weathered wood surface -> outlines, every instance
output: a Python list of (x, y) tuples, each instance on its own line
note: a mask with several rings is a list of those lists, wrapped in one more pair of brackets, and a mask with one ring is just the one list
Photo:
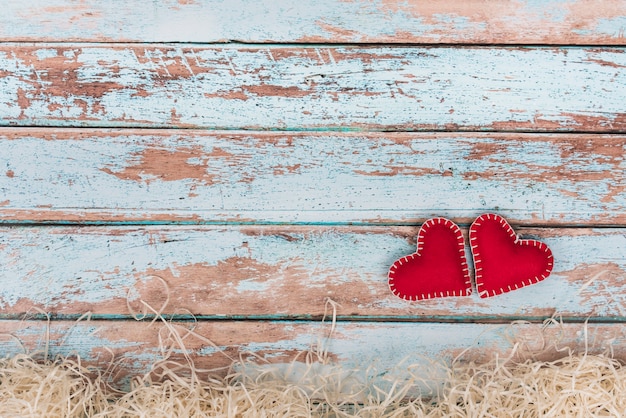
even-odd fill
[[(411, 373), (433, 385), (447, 377), (437, 372), (437, 364), (449, 364), (456, 359), (460, 361), (486, 361), (497, 355), (506, 359), (515, 343), (519, 343), (518, 359), (532, 357), (545, 360), (563, 357), (565, 347), (581, 354), (587, 347), (589, 353), (611, 352), (618, 358), (626, 359), (626, 347), (622, 342), (626, 336), (624, 327), (602, 324), (571, 324), (544, 326), (540, 324), (493, 325), (487, 324), (417, 324), (392, 322), (384, 323), (338, 323), (331, 335), (329, 323), (309, 322), (223, 321), (192, 323), (171, 323), (168, 328), (161, 322), (110, 321), (54, 322), (48, 324), (41, 321), (0, 321), (0, 327), (4, 332), (0, 339), (0, 352), (14, 354), (29, 351), (43, 351), (48, 347), (50, 355), (79, 355), (84, 363), (110, 372), (111, 381), (122, 386), (128, 384), (128, 378), (145, 373), (168, 352), (170, 359), (185, 363), (182, 349), (172, 337), (177, 334), (183, 337), (184, 346), (198, 369), (215, 369), (214, 374), (226, 374), (232, 363), (241, 359), (259, 364), (273, 365), (273, 369), (280, 371), (279, 365), (295, 361), (306, 362), (305, 351), (327, 352), (327, 360), (344, 368), (344, 389), (352, 378), (357, 382), (375, 384), (400, 377), (409, 378)], [(324, 376), (324, 366), (311, 369)], [(381, 371), (376, 380), (369, 374), (374, 370)], [(296, 372), (305, 370), (294, 365)], [(298, 380), (307, 377), (301, 372)], [(308, 359), (319, 360), (314, 355)], [(337, 378), (337, 368), (332, 374)]]
[(458, 222), (471, 222), (480, 212), (498, 212), (513, 222), (529, 224), (626, 225), (626, 135), (585, 135), (445, 133), (368, 133), (364, 134), (312, 133), (253, 133), (145, 130), (0, 129), (0, 214), (0, 222), (97, 222), (261, 223), (266, 222), (416, 224), (436, 215), (452, 217)]
[(626, 120), (623, 99), (626, 95), (626, 55), (623, 48), (501, 48), (313, 47), (234, 47), (145, 45), (97, 46), (46, 44), (32, 46), (0, 44), (0, 124), (22, 126), (178, 127), (278, 130), (507, 130), (625, 132)]
[(624, 29), (626, 25), (626, 4), (620, 0), (542, 0), (489, 1), (427, 0), (301, 0), (296, 3), (289, 0), (258, 1), (254, 0), (230, 0), (160, 1), (147, 3), (143, 1), (51, 0), (5, 1), (0, 19), (0, 41), (57, 41), (128, 42), (211, 42), (350, 43), (428, 43), (625, 44)]
[(283, 319), (287, 318), (312, 319), (323, 316), (326, 297), (340, 304), (338, 313), (344, 319), (367, 319), (421, 321), (509, 321), (515, 319), (539, 319), (558, 314), (578, 320), (588, 317), (626, 319), (626, 229), (517, 228), (521, 236), (539, 239), (549, 245), (555, 257), (554, 271), (547, 281), (501, 296), (481, 300), (475, 292), (471, 297), (408, 302), (395, 297), (387, 287), (387, 270), (394, 260), (415, 251), (417, 227), (386, 227), (206, 226), (202, 227), (166, 226), (160, 227), (5, 227), (0, 230), (0, 306), (3, 318), (16, 318), (33, 309), (74, 317), (87, 312), (113, 318), (144, 311), (142, 300), (164, 314), (192, 314), (208, 318)]
[(470, 222), (481, 212), (496, 211), (514, 222), (538, 224), (617, 225), (626, 224), (626, 137), (622, 135), (473, 134), (451, 133), (432, 134), (384, 133), (350, 134), (314, 133), (245, 133), (196, 131), (39, 129), (0, 129), (0, 164), (6, 172), (0, 174), (0, 222), (168, 222), (191, 223), (219, 222), (392, 223), (419, 223), (435, 215), (452, 217), (458, 222)]
[[(387, 376), (403, 357), (451, 360), (468, 347), (467, 360), (508, 353), (515, 339), (548, 356), (561, 356), (554, 344), (598, 352), (610, 349), (625, 361), (626, 197), (626, 71), (626, 2), (615, 0), (416, 1), (384, 0), (221, 1), (101, 2), (93, 0), (7, 1), (0, 16), (0, 227), (0, 355), (45, 348), (48, 325), (51, 353), (77, 353), (90, 364), (106, 368), (113, 352), (121, 362), (112, 379), (122, 383), (162, 358), (163, 324), (128, 320), (145, 311), (143, 300), (161, 313), (199, 319), (171, 325), (181, 332), (194, 329), (184, 340), (198, 366), (223, 370), (239, 357), (282, 365), (325, 338), (331, 325), (320, 323), (328, 298), (338, 302), (339, 322), (328, 347), (331, 360), (365, 371), (372, 362)], [(555, 256), (554, 274), (542, 283), (490, 299), (477, 297), (408, 302), (395, 298), (387, 288), (387, 269), (396, 258), (413, 252), (419, 224), (430, 216), (446, 216), (462, 224), (463, 232), (474, 217), (490, 210), (506, 216), (523, 236), (543, 240)], [(609, 322), (589, 325), (589, 340), (580, 323), (549, 328), (542, 334), (541, 325), (495, 326), (516, 319), (537, 321), (559, 314), (571, 322)], [(100, 320), (73, 322), (87, 311)], [(57, 321), (42, 322), (43, 312), (49, 312)], [(174, 358), (183, 359), (181, 348), (173, 346)]]

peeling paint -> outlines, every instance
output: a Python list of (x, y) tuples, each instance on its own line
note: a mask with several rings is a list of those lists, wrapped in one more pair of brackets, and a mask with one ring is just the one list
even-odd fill
[[(288, 379), (290, 369), (285, 365), (295, 360), (304, 363), (307, 358), (304, 354), (314, 347), (328, 351), (328, 365), (340, 366), (353, 380), (380, 388), (397, 378), (410, 379), (416, 371), (421, 379), (438, 386), (442, 377), (436, 366), (450, 364), (454, 361), (483, 361), (495, 354), (507, 359), (515, 342), (519, 342), (515, 358), (522, 361), (528, 358), (550, 360), (560, 357), (566, 347), (578, 353), (585, 350), (590, 354), (613, 352), (616, 359), (623, 359), (626, 354), (624, 347), (617, 343), (624, 339), (623, 328), (600, 324), (584, 325), (573, 323), (551, 328), (540, 324), (497, 325), (475, 324), (356, 323), (352, 324), (338, 323), (334, 333), (327, 340), (330, 324), (287, 322), (273, 323), (262, 321), (257, 323), (224, 321), (217, 323), (198, 323), (191, 334), (184, 325), (174, 323), (169, 326), (184, 336), (185, 347), (179, 347), (169, 338), (170, 332), (158, 323), (152, 325), (140, 322), (84, 321), (78, 323), (61, 321), (50, 324), (39, 322), (1, 321), (0, 327), (14, 338), (0, 340), (0, 351), (7, 353), (20, 352), (20, 343), (29, 351), (44, 350), (48, 325), (50, 329), (50, 356), (61, 355), (80, 356), (82, 364), (107, 371), (114, 361), (117, 371), (111, 384), (128, 389), (130, 377), (147, 373), (162, 357), (163, 349), (171, 349), (170, 360), (185, 363), (183, 349), (192, 359), (197, 369), (224, 375), (229, 372), (229, 366), (241, 356), (251, 362), (246, 365), (250, 372), (283, 371)], [(307, 364), (319, 371), (324, 371), (314, 353)], [(375, 370), (380, 372), (371, 376), (353, 371)], [(305, 372), (300, 378), (308, 377)]]
[[(482, 211), (496, 211), (514, 221), (550, 224), (622, 224), (625, 220), (625, 139), (618, 135), (583, 135), (420, 133), (315, 134), (237, 133), (211, 133), (196, 131), (115, 131), (55, 129), (53, 136), (45, 129), (16, 131), (0, 130), (0, 166), (10, 165), (15, 177), (0, 176), (4, 199), (11, 201), (2, 208), (2, 220), (45, 221), (157, 222), (169, 220), (188, 223), (221, 222), (418, 223), (434, 215), (447, 216), (470, 221)], [(485, 195), (483, 204), (478, 198)]]
[(626, 123), (620, 98), (625, 95), (626, 75), (613, 68), (626, 65), (626, 54), (615, 48), (381, 48), (339, 47), (321, 49), (310, 47), (274, 47), (270, 58), (266, 48), (206, 47), (189, 48), (122, 46), (85, 46), (73, 50), (70, 59), (63, 54), (39, 60), (40, 51), (48, 51), (49, 47), (5, 46), (0, 57), (0, 71), (7, 72), (0, 95), (0, 113), (3, 124), (33, 124), (54, 126), (97, 125), (124, 127), (189, 127), (299, 130), (308, 129), (440, 130), (459, 129), (486, 130), (593, 130), (610, 132), (624, 130)]
[[(625, 52), (626, 3), (619, 0), (414, 1), (394, 0), (301, 0), (295, 8), (290, 0), (165, 0), (146, 7), (135, 0), (113, 5), (93, 0), (33, 0), (6, 4), (0, 19), (0, 151), (0, 315), (0, 349), (2, 355), (51, 347), (50, 354), (77, 355), (90, 366), (121, 366), (115, 383), (128, 386), (132, 373), (144, 373), (167, 352), (182, 363), (187, 352), (198, 367), (226, 372), (234, 360), (244, 358), (296, 377), (321, 351), (349, 370), (382, 370), (378, 377), (349, 373), (344, 377), (388, 389), (386, 377), (407, 375), (404, 358), (426, 373), (436, 361), (483, 361), (489, 353), (508, 355), (514, 340), (522, 341), (517, 356), (524, 359), (524, 349), (540, 350), (535, 358), (552, 358), (566, 347), (626, 356), (622, 323), (626, 322), (626, 174)], [(451, 217), (465, 228), (478, 214), (494, 211), (510, 219), (521, 236), (547, 242), (556, 258), (552, 276), (541, 283), (491, 299), (472, 297), (409, 303), (388, 292), (387, 269), (393, 260), (414, 250), (418, 224), (433, 216)], [(547, 326), (474, 323), (539, 320), (558, 314), (570, 320), (614, 321), (608, 324)], [(144, 301), (160, 313), (199, 316), (194, 322), (145, 323), (123, 320), (148, 314)], [(330, 335), (330, 325), (316, 320), (324, 314), (327, 297), (336, 302), (340, 320)], [(39, 310), (58, 316), (54, 322), (41, 322), (28, 314)], [(102, 321), (65, 321), (86, 313), (97, 315)], [(169, 332), (182, 332), (185, 348)], [(295, 358), (309, 363), (286, 366)]]
[(270, 42), (344, 43), (348, 42), (425, 43), (486, 43), (499, 44), (505, 42), (535, 44), (578, 44), (623, 43), (626, 8), (620, 0), (520, 0), (500, 3), (473, 1), (408, 2), (399, 0), (302, 0), (295, 9), (289, 0), (258, 2), (247, 0), (228, 0), (227, 5), (223, 0), (163, 1), (151, 5), (148, 11), (140, 1), (114, 5), (93, 0), (83, 1), (78, 5), (68, 0), (32, 0), (28, 2), (12, 2), (6, 5), (0, 18), (0, 38), (4, 41), (63, 41), (69, 39), (79, 41), (156, 42), (226, 42), (235, 40), (249, 43)]
[[(555, 266), (552, 276), (543, 282), (500, 297), (487, 299), (436, 300), (415, 304), (399, 300), (387, 290), (387, 271), (392, 262), (400, 256), (414, 251), (416, 228), (410, 227), (192, 227), (176, 227), (112, 228), (6, 228), (1, 232), (6, 246), (0, 249), (0, 264), (4, 267), (0, 281), (0, 303), (5, 314), (27, 312), (34, 307), (63, 314), (89, 312), (109, 314), (130, 314), (125, 303), (129, 293), (134, 307), (140, 298), (160, 309), (169, 294), (169, 301), (162, 311), (169, 314), (180, 309), (198, 315), (269, 315), (323, 315), (324, 300), (329, 297), (340, 305), (339, 315), (352, 315), (415, 318), (425, 315), (471, 316), (476, 315), (512, 316), (516, 315), (549, 316), (556, 312), (566, 315), (582, 316), (597, 312), (610, 316), (620, 314), (620, 306), (606, 301), (610, 294), (623, 294), (613, 275), (626, 273), (626, 255), (622, 229), (532, 229), (518, 228), (518, 232), (526, 238), (539, 239), (549, 245), (554, 254)], [(592, 300), (579, 292), (587, 273), (609, 265), (612, 274), (597, 281), (608, 290)]]
[(125, 167), (123, 171), (114, 172), (106, 167), (102, 169), (105, 173), (114, 175), (123, 180), (140, 181), (149, 184), (156, 180), (164, 182), (168, 182), (188, 179), (212, 185), (214, 176), (207, 173), (207, 166), (211, 157), (217, 156), (224, 158), (228, 156), (216, 150), (210, 154), (204, 154), (201, 147), (189, 148), (170, 149), (164, 148), (159, 149), (153, 148), (144, 149), (140, 154), (131, 156), (132, 160), (139, 160), (135, 164)]

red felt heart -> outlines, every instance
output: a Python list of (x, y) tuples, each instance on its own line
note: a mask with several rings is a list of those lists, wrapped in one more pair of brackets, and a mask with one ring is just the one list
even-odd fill
[(470, 227), (469, 236), (476, 273), (475, 278), (477, 291), (481, 298), (497, 295), (542, 281), (551, 273), (553, 266), (553, 258), (551, 250), (543, 243), (533, 240), (523, 240), (518, 237), (505, 219), (499, 215), (491, 214), (484, 214), (477, 218)]
[(406, 300), (418, 300), (451, 296), (465, 296), (471, 294), (471, 283), (466, 259), (462, 233), (457, 225), (445, 218), (434, 218), (425, 222), (420, 229), (417, 240), (417, 249), (416, 253), (403, 257), (395, 261), (390, 268), (388, 276), (388, 283), (391, 291), (397, 296)]

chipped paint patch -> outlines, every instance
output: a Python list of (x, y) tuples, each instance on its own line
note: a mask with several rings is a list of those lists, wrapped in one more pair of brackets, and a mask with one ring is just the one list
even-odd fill
[[(227, 315), (279, 317), (321, 315), (326, 297), (340, 304), (339, 314), (370, 317), (394, 315), (403, 318), (418, 318), (422, 316), (516, 316), (549, 316), (556, 311), (564, 315), (586, 315), (601, 308), (606, 316), (617, 315), (618, 306), (605, 303), (604, 299), (588, 301), (579, 294), (582, 267), (597, 268), (611, 262), (613, 272), (626, 271), (626, 256), (623, 243), (623, 231), (619, 229), (537, 229), (517, 228), (522, 237), (542, 240), (552, 249), (556, 266), (548, 281), (484, 301), (470, 298), (450, 301), (436, 300), (415, 304), (399, 300), (390, 293), (387, 286), (387, 271), (394, 259), (414, 251), (416, 228), (408, 227), (193, 227), (173, 227), (117, 228), (5, 228), (3, 245), (0, 249), (0, 263), (5, 267), (0, 285), (0, 302), (5, 313), (23, 313), (35, 307), (63, 314), (89, 312), (108, 314), (129, 314), (126, 304), (128, 296), (136, 311), (140, 310), (139, 299), (144, 300), (160, 310), (169, 294), (169, 301), (162, 312), (173, 313), (180, 309), (198, 315), (216, 316)], [(620, 287), (602, 279), (605, 286), (618, 292)]]
[[(26, 3), (16, 2), (5, 5), (0, 21), (0, 37), (6, 41), (61, 41), (69, 39), (78, 41), (155, 42), (187, 42), (204, 43), (238, 41), (250, 43), (280, 42), (343, 43), (350, 42), (443, 43), (501, 43), (505, 40), (516, 43), (541, 44), (572, 42), (583, 44), (616, 43), (622, 40), (624, 5), (618, 0), (520, 0), (498, 4), (469, 1), (408, 2), (397, 0), (302, 0), (295, 9), (289, 0), (262, 2), (247, 0), (231, 0), (228, 7), (216, 7), (220, 4), (210, 0), (194, 0), (164, 1), (151, 5), (148, 12), (141, 3), (110, 4), (89, 0), (77, 5), (68, 0), (32, 0)], [(15, 21), (28, 22), (16, 26)]]
[(207, 172), (207, 168), (210, 158), (216, 156), (224, 157), (223, 153), (216, 151), (210, 155), (203, 154), (201, 146), (196, 148), (160, 149), (153, 148), (149, 149), (145, 149), (140, 153), (131, 157), (134, 160), (140, 160), (126, 167), (122, 171), (114, 172), (108, 168), (101, 169), (108, 174), (112, 174), (123, 180), (127, 180), (144, 182), (148, 184), (155, 180), (167, 182), (189, 179), (212, 185), (213, 180), (213, 176)]
[(42, 124), (51, 126), (104, 125), (123, 127), (167, 126), (242, 129), (347, 129), (459, 130), (527, 129), (569, 131), (576, 129), (606, 131), (623, 130), (625, 122), (619, 97), (624, 96), (624, 75), (613, 67), (626, 65), (626, 54), (615, 48), (502, 48), (445, 48), (275, 47), (269, 56), (267, 48), (203, 47), (184, 49), (165, 46), (147, 48), (91, 46), (59, 51), (59, 55), (39, 60), (37, 53), (47, 47), (7, 46), (0, 56), (0, 71), (7, 72), (0, 98), (0, 109), (5, 124)]
[(3, 210), (3, 220), (43, 221), (158, 222), (169, 220), (188, 223), (225, 222), (406, 223), (417, 223), (436, 215), (471, 221), (479, 212), (495, 211), (512, 220), (546, 224), (620, 224), (624, 222), (624, 138), (618, 135), (578, 135), (434, 133), (392, 133), (342, 134), (211, 133), (196, 131), (91, 131), (54, 129), (54, 135), (45, 130), (27, 130), (20, 134), (6, 128), (0, 135), (0, 166), (7, 165), (15, 176), (0, 176), (4, 199), (11, 201)]

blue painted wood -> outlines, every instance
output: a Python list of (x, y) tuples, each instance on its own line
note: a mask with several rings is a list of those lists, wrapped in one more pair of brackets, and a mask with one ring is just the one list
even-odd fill
[(480, 299), (475, 291), (471, 297), (408, 302), (394, 296), (388, 289), (386, 273), (394, 260), (415, 251), (416, 227), (233, 227), (221, 226), (193, 227), (172, 226), (168, 227), (75, 227), (1, 228), (0, 234), (0, 308), (5, 314), (19, 315), (36, 308), (55, 314), (72, 315), (88, 312), (105, 315), (126, 315), (145, 311), (140, 300), (145, 300), (157, 311), (169, 314), (183, 311), (209, 318), (309, 318), (323, 315), (327, 297), (341, 305), (337, 313), (343, 316), (361, 316), (386, 320), (393, 316), (416, 321), (441, 317), (481, 321), (497, 315), (503, 318), (548, 317), (556, 314), (576, 318), (588, 316), (600, 318), (624, 316), (624, 278), (626, 274), (626, 251), (624, 229), (519, 228), (518, 232), (526, 238), (539, 239), (551, 247), (555, 260), (554, 272), (544, 282), (494, 298)]
[[(126, 359), (126, 373), (143, 372), (160, 356), (157, 326), (128, 320), (142, 311), (142, 299), (168, 314), (185, 309), (198, 316), (197, 332), (235, 353), (285, 364), (329, 332), (319, 321), (327, 297), (338, 300), (340, 323), (332, 339), (331, 359), (350, 368), (370, 366), (375, 359), (386, 376), (405, 354), (446, 359), (479, 342), (466, 358), (479, 361), (488, 354), (508, 352), (512, 339), (487, 333), (493, 321), (538, 320), (563, 313), (568, 321), (602, 323), (586, 329), (575, 323), (542, 331), (535, 324), (515, 334), (525, 345), (541, 350), (545, 341), (623, 354), (625, 251), (624, 136), (603, 134), (626, 132), (624, 55), (626, 5), (620, 0), (529, 0), (488, 2), (364, 0), (302, 0), (297, 7), (285, 1), (199, 0), (192, 2), (109, 2), (58, 0), (5, 3), (0, 22), (0, 124), (5, 126), (0, 141), (0, 222), (13, 224), (0, 229), (0, 354), (12, 354), (20, 341), (29, 349), (43, 348), (49, 326), (53, 353), (77, 353), (90, 364), (107, 367), (112, 352)], [(415, 304), (395, 299), (386, 289), (386, 269), (393, 260), (414, 250), (418, 222), (442, 214), (465, 224), (486, 210), (499, 212), (519, 224), (541, 226), (519, 232), (549, 243), (556, 257), (555, 272), (546, 282), (493, 299), (436, 300)], [(199, 366), (226, 367), (234, 360), (203, 340), (186, 339)], [(56, 321), (45, 323), (41, 315), (16, 320), (36, 308), (51, 312)], [(89, 311), (102, 321), (70, 323)], [(255, 45), (209, 45), (234, 39)], [(451, 44), (445, 47), (410, 47), (410, 43)], [(143, 128), (131, 131), (97, 130), (93, 127)], [(194, 127), (226, 133), (169, 130)], [(477, 43), (509, 46), (468, 47)], [(538, 131), (569, 133), (539, 136)], [(100, 227), (76, 227), (83, 221)]]
[(383, 130), (573, 131), (626, 132), (622, 97), (626, 96), (626, 55), (623, 48), (489, 48), (327, 47), (258, 47), (190, 45), (74, 46), (70, 44), (26, 46), (0, 45), (0, 72), (4, 74), (0, 100), (0, 124), (5, 126), (174, 127), (218, 129), (360, 131)]
[[(95, 321), (68, 322), (14, 321), (0, 321), (0, 328), (11, 334), (11, 338), (0, 338), (0, 352), (14, 354), (22, 352), (24, 348), (32, 351), (45, 350), (46, 343), (41, 336), (50, 334), (49, 355), (79, 355), (82, 364), (107, 369), (112, 356), (116, 361), (116, 372), (112, 377), (114, 385), (127, 389), (132, 376), (148, 372), (154, 363), (164, 359), (163, 352), (171, 353), (169, 360), (187, 364), (183, 356), (184, 351), (191, 353), (198, 371), (212, 370), (213, 374), (226, 374), (233, 362), (240, 359), (260, 361), (265, 367), (250, 367), (249, 373), (272, 370), (285, 372), (285, 365), (297, 357), (303, 360), (307, 351), (311, 360), (325, 360), (324, 366), (317, 363), (311, 377), (334, 379), (349, 377), (359, 383), (367, 383), (381, 387), (401, 377), (439, 386), (445, 379), (440, 367), (449, 365), (455, 361), (485, 361), (496, 355), (507, 359), (515, 343), (519, 343), (515, 358), (522, 360), (531, 356), (536, 360), (548, 360), (561, 357), (564, 349), (579, 353), (586, 349), (590, 355), (611, 350), (617, 358), (625, 358), (626, 352), (621, 342), (625, 336), (622, 326), (568, 324), (547, 327), (541, 324), (494, 325), (490, 324), (418, 324), (392, 322), (382, 323), (337, 323), (333, 333), (329, 323), (311, 322), (226, 321), (197, 323), (189, 335), (190, 324), (172, 323), (167, 329), (162, 323)], [(169, 338), (174, 332), (184, 336), (184, 347), (177, 346), (174, 339)], [(307, 368), (302, 362), (290, 367), (303, 371)], [(303, 378), (304, 372), (296, 377)]]
[(459, 223), (470, 223), (479, 213), (498, 212), (514, 223), (541, 225), (626, 225), (626, 137), (619, 135), (570, 135), (431, 133), (408, 134), (404, 133), (359, 134), (309, 133), (288, 134), (187, 131), (54, 129), (0, 130), (0, 190), (0, 223), (19, 223), (166, 224), (202, 224), (221, 223), (244, 224), (418, 224), (433, 216), (447, 216)]
[(148, 3), (138, 0), (106, 2), (94, 0), (30, 0), (5, 2), (0, 19), (0, 40), (11, 41), (170, 42), (260, 42), (347, 43), (351, 42), (374, 43), (390, 43), (577, 44), (624, 44), (624, 28), (626, 24), (626, 5), (621, 0), (515, 0), (468, 1), (448, 0), (301, 0), (295, 5), (291, 0), (201, 0), (187, 1), (165, 0)]

